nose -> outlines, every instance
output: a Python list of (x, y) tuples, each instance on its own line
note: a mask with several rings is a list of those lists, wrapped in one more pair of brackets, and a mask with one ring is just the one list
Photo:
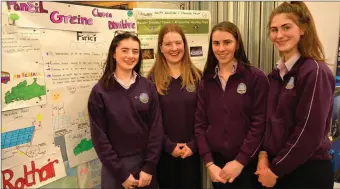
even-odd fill
[(128, 56), (130, 58), (134, 57), (133, 56), (133, 52), (131, 51), (129, 51)]
[(218, 48), (218, 51), (224, 51), (225, 49), (224, 45), (220, 45)]
[(178, 49), (176, 44), (173, 43), (171, 47), (171, 51), (172, 50), (174, 51)]
[(282, 30), (278, 30), (277, 33), (277, 38), (282, 38), (283, 36), (283, 31)]

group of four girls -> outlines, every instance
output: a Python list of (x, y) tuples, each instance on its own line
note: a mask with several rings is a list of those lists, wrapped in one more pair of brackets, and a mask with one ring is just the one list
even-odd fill
[(215, 188), (259, 188), (264, 187), (287, 188), (333, 188), (333, 172), (329, 154), (330, 142), (328, 135), (332, 113), (335, 82), (332, 72), (325, 63), (323, 49), (318, 37), (312, 16), (303, 2), (285, 2), (272, 11), (268, 25), (270, 39), (282, 55), (272, 71), (267, 77), (263, 71), (251, 66), (246, 54), (239, 29), (233, 23), (225, 21), (214, 26), (211, 32), (207, 60), (203, 73), (195, 67), (190, 58), (187, 40), (182, 29), (176, 25), (166, 25), (159, 32), (155, 63), (145, 78), (141, 76), (141, 44), (136, 34), (129, 32), (117, 32), (110, 46), (106, 65), (103, 76), (93, 88), (88, 101), (92, 139), (95, 149), (102, 164), (102, 188), (201, 188), (201, 157)]

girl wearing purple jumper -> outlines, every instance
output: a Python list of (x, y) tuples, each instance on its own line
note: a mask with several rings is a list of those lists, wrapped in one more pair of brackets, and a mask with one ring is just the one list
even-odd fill
[(313, 18), (305, 4), (302, 2), (294, 2), (290, 3), (284, 2), (272, 12), (268, 26), (270, 39), (280, 52), (281, 58), (277, 63), (275, 68), (269, 75), (270, 87), (267, 105), (266, 124), (266, 129), (263, 147), (263, 151), (260, 152), (257, 170), (258, 179), (265, 187), (288, 188), (333, 188), (333, 173), (330, 153), (331, 143), (328, 136), (333, 107), (333, 95), (335, 88), (335, 79), (330, 69), (325, 63), (325, 58), (322, 46), (317, 35)]
[(110, 46), (104, 74), (100, 80), (93, 88), (90, 95), (88, 103), (88, 108), (90, 120), (91, 134), (94, 147), (102, 164), (101, 185), (103, 189), (116, 188), (123, 188), (127, 189), (140, 188), (157, 188), (157, 181), (155, 177), (156, 172), (156, 168), (161, 150), (162, 138), (163, 134), (161, 114), (159, 105), (157, 92), (152, 82), (145, 78), (140, 76), (141, 60), (142, 62), (140, 42), (136, 34), (128, 32), (117, 32)]
[(230, 22), (221, 22), (213, 27), (210, 38), (208, 57), (205, 67), (202, 80), (198, 88), (197, 107), (195, 117), (195, 132), (198, 149), (200, 154), (204, 161), (211, 179), (215, 188), (253, 188), (257, 183), (256, 176), (253, 174), (256, 169), (256, 158), (263, 138), (265, 127), (265, 110), (269, 83), (267, 78), (263, 71), (251, 66), (245, 52), (240, 32), (236, 25)]
[(182, 28), (174, 24), (167, 24), (160, 30), (158, 38), (158, 49), (155, 62), (149, 73), (149, 77), (155, 84), (159, 97), (162, 114), (164, 130), (164, 138), (162, 154), (157, 168), (158, 181), (160, 188), (184, 188), (186, 189), (201, 188), (201, 167), (200, 158), (197, 152), (197, 148), (194, 133), (194, 116), (196, 108), (196, 89), (202, 73), (195, 67), (190, 58), (188, 43)]

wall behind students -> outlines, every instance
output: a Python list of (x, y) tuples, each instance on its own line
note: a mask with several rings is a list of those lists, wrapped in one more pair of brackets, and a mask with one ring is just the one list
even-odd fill
[[(317, 31), (322, 44), (323, 44), (327, 63), (331, 65), (327, 65), (332, 69), (333, 73), (338, 74), (336, 71), (338, 64), (338, 54), (340, 27), (340, 2), (305, 2), (313, 15), (315, 22)], [(331, 132), (330, 134), (333, 141), (332, 148), (331, 152), (332, 152), (334, 167), (334, 188), (340, 188), (340, 153), (339, 148), (340, 140), (339, 136), (340, 126), (340, 89), (338, 86), (335, 92), (333, 114)], [(337, 80), (337, 86), (339, 81)]]
[[(267, 28), (266, 28), (271, 11), (282, 2), (240, 2), (234, 1), (232, 2), (189, 2), (185, 4), (185, 8), (192, 10), (209, 10), (211, 13), (212, 26), (222, 21), (227, 20), (237, 24), (244, 39), (246, 51), (251, 63), (268, 73), (272, 70), (274, 64), (279, 58), (278, 54), (274, 49), (272, 44), (267, 36)], [(339, 30), (339, 19), (340, 13), (339, 2), (305, 2), (310, 10), (315, 20), (318, 33), (321, 41), (324, 47), (326, 56), (328, 63), (333, 64), (332, 70), (335, 70), (336, 59), (337, 55), (337, 49)]]
[(212, 26), (220, 22), (225, 21), (230, 21), (236, 24), (239, 28), (245, 45), (245, 49), (249, 59), (252, 64), (257, 67), (268, 73), (272, 70), (274, 63), (273, 63), (277, 58), (272, 44), (267, 36), (267, 30), (266, 26), (271, 12), (278, 3), (266, 1), (267, 2), (246, 2), (230, 1), (228, 2), (221, 1), (217, 2), (190, 2), (186, 4), (186, 7), (193, 10), (209, 10), (211, 13)]
[(330, 67), (335, 74), (336, 65), (337, 61), (339, 36), (340, 28), (340, 2), (305, 2), (314, 18), (316, 26), (317, 31), (325, 52), (327, 63), (332, 64)]

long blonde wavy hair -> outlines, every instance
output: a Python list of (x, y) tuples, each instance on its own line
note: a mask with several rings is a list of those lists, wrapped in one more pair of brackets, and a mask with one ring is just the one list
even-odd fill
[(183, 31), (182, 28), (177, 25), (173, 24), (168, 24), (163, 27), (160, 31), (158, 37), (158, 45), (156, 57), (154, 64), (147, 75), (147, 77), (152, 79), (156, 86), (157, 92), (161, 95), (165, 95), (169, 84), (171, 80), (170, 69), (167, 63), (165, 58), (160, 49), (162, 45), (164, 36), (170, 32), (178, 33), (181, 37), (183, 41), (184, 45), (184, 53), (181, 64), (181, 68), (182, 88), (186, 86), (191, 84), (195, 84), (201, 77), (202, 73), (192, 62), (189, 55), (189, 50), (187, 40)]

